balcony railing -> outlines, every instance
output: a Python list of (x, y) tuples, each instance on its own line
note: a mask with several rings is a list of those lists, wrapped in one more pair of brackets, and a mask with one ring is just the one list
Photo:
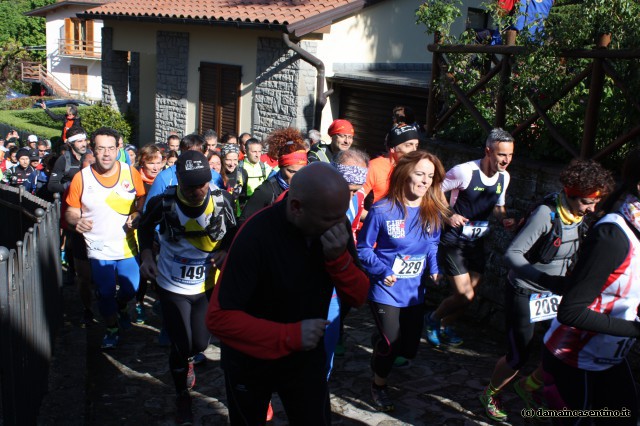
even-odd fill
[(96, 59), (100, 59), (102, 50), (101, 46), (101, 42), (72, 39), (59, 39), (59, 55), (64, 56), (78, 57)]

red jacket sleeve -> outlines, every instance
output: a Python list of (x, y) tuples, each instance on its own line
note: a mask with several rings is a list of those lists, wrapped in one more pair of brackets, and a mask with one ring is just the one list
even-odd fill
[(239, 310), (224, 310), (220, 308), (218, 297), (220, 285), (216, 285), (210, 301), (206, 317), (206, 324), (209, 330), (224, 343), (237, 350), (256, 358), (263, 359), (277, 359), (285, 356), (293, 352), (302, 350), (301, 331), (301, 322), (291, 323), (280, 323), (257, 318)]
[(335, 287), (340, 300), (353, 307), (357, 307), (363, 304), (366, 300), (369, 289), (369, 280), (365, 273), (357, 266), (348, 250), (345, 250), (344, 254), (333, 260), (325, 262), (326, 270), (329, 274)]

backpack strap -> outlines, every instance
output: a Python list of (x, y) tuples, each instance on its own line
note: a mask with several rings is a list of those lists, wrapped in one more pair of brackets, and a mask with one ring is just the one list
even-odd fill
[(161, 232), (167, 231), (171, 240), (176, 241), (182, 238), (209, 236), (214, 241), (220, 241), (226, 234), (230, 228), (236, 225), (234, 210), (232, 205), (228, 198), (224, 197), (222, 190), (216, 189), (210, 192), (210, 196), (214, 202), (214, 211), (205, 229), (200, 231), (188, 231), (180, 223), (176, 209), (177, 191), (177, 186), (169, 186), (162, 195), (163, 222), (166, 227)]

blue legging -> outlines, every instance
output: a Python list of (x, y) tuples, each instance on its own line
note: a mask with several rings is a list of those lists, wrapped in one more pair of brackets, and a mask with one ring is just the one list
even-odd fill
[(327, 374), (327, 380), (329, 380), (333, 365), (335, 348), (339, 340), (340, 336), (341, 321), (340, 318), (340, 302), (335, 290), (334, 290), (329, 307), (327, 319), (330, 323), (325, 330), (324, 343), (325, 347), (326, 361), (325, 367)]
[[(118, 310), (118, 304), (125, 304), (134, 297), (139, 285), (140, 277), (139, 263), (135, 257), (119, 260), (104, 260), (90, 259), (92, 275), (93, 280), (95, 284), (99, 310), (103, 318), (108, 318), (114, 315)], [(116, 282), (120, 286), (116, 295)]]

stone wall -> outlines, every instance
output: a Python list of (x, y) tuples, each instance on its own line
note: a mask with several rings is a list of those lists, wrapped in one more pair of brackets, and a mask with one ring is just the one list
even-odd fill
[[(515, 235), (495, 223), (485, 242), (486, 269), (475, 300), (465, 314), (479, 321), (488, 321), (497, 328), (504, 329), (503, 300), (504, 287), (508, 270), (504, 262), (503, 254)], [(548, 193), (560, 190), (559, 175), (563, 167), (527, 159), (518, 159), (518, 147), (516, 143), (513, 161), (508, 169), (511, 179), (507, 192), (506, 206), (509, 216), (519, 219), (528, 212), (531, 205)], [(426, 149), (439, 157), (447, 170), (460, 163), (482, 158), (484, 150), (466, 145), (440, 141), (428, 141)], [(429, 288), (427, 298), (429, 305), (435, 306), (450, 293), (448, 284)]]
[(102, 27), (102, 99), (103, 103), (110, 105), (115, 109), (124, 114), (127, 110), (127, 97), (129, 73), (128, 64), (128, 52), (113, 50), (113, 29), (108, 27)]
[(298, 55), (287, 47), (280, 39), (270, 38), (258, 38), (257, 65), (257, 75), (254, 96), (254, 113), (252, 134), (259, 139), (265, 139), (269, 132), (277, 128), (300, 125), (296, 122), (296, 116), (300, 116), (299, 111), (299, 86), (301, 62)]
[(181, 135), (186, 131), (187, 115), (187, 91), (189, 47), (189, 33), (158, 31), (157, 36), (157, 75), (155, 108), (156, 112), (155, 125), (155, 137), (157, 142), (166, 140), (169, 134), (176, 132)]

